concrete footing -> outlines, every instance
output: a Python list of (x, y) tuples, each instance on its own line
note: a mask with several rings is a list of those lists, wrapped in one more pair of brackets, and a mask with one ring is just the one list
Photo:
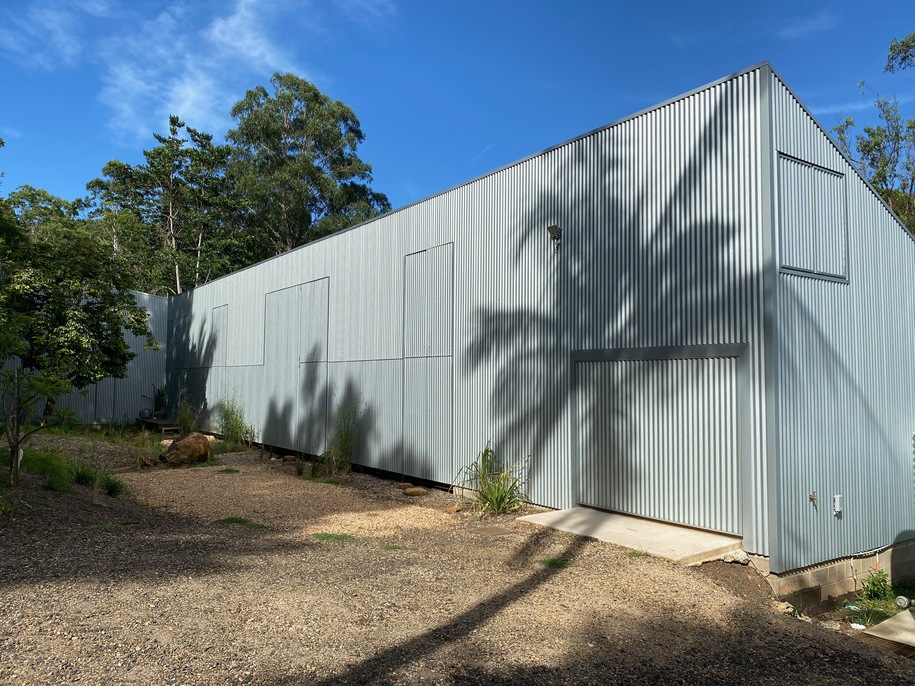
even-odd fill
[(825, 609), (844, 596), (861, 590), (863, 582), (872, 571), (883, 570), (892, 578), (915, 577), (915, 540), (907, 540), (873, 553), (859, 555), (776, 575), (768, 571), (768, 559), (751, 556), (755, 565), (764, 573), (776, 596), (788, 600), (805, 613)]

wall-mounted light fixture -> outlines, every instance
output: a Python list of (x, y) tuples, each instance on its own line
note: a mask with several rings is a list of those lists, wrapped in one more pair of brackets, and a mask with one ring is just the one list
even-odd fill
[(554, 246), (554, 251), (559, 249), (562, 236), (562, 229), (557, 225), (553, 224), (548, 226), (547, 229)]

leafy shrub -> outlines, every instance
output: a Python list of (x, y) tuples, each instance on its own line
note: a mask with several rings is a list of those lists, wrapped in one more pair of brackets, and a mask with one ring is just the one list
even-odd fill
[(245, 422), (242, 405), (234, 398), (224, 399), (219, 403), (217, 410), (217, 421), (218, 431), (225, 443), (233, 446), (242, 446), (250, 448), (256, 439), (255, 431), (253, 425)]
[(888, 575), (884, 570), (871, 570), (867, 578), (862, 581), (862, 589), (858, 596), (859, 599), (880, 600), (894, 600), (894, 593)]
[(502, 514), (517, 511), (527, 502), (527, 459), (513, 464), (507, 464), (496, 453), (488, 442), (476, 461), (462, 469), (461, 487), (465, 490), (474, 491), (476, 502), (482, 511), (494, 514)]

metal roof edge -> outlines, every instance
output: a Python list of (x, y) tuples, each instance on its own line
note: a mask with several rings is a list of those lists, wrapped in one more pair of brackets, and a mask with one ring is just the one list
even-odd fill
[[(768, 67), (778, 76), (767, 59), (750, 66), (628, 115), (515, 161), (436, 193), (355, 225), (320, 238), (286, 252), (247, 266), (191, 289), (185, 290), (181, 295), (192, 292), (198, 288), (208, 286), (225, 278), (308, 247), (361, 228), (472, 184), (486, 178), (550, 153), (556, 150), (617, 126), (641, 116), (680, 101), (756, 70)], [(792, 95), (800, 102), (796, 95), (792, 91)], [(169, 296), (170, 299), (181, 296)], [(784, 82), (779, 75), (779, 80)]]
[(883, 198), (853, 161), (841, 150), (827, 130), (819, 120), (802, 101), (777, 70), (771, 64), (766, 63), (774, 76), (786, 89), (808, 116), (827, 138), (829, 142), (863, 182), (911, 240), (915, 243), (915, 236)]

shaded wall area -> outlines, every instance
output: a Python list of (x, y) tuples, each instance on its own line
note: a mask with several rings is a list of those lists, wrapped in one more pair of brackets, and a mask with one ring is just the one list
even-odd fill
[[(778, 263), (775, 333), (777, 435), (772, 438), (778, 466), (774, 511), (779, 547), (771, 563), (776, 572), (870, 551), (902, 540), (915, 529), (915, 489), (913, 485), (913, 435), (915, 431), (915, 368), (912, 352), (915, 329), (915, 305), (910, 294), (915, 265), (915, 241), (861, 178), (785, 85), (773, 74), (771, 81), (774, 123), (773, 153), (781, 165), (775, 179)], [(783, 192), (787, 174), (797, 174), (798, 160), (812, 170), (801, 208), (791, 194)], [(827, 213), (818, 199), (836, 195), (838, 183), (842, 193)], [(832, 497), (842, 495), (843, 512), (834, 514)]]

